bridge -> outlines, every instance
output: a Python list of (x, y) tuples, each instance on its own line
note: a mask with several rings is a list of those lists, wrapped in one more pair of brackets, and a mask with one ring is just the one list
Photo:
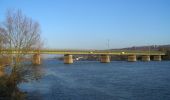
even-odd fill
[(153, 56), (153, 60), (157, 61), (161, 61), (161, 56), (165, 55), (165, 52), (149, 50), (145, 51), (147, 50), (59, 50), (49, 49), (33, 50), (11, 50), (1, 49), (0, 52), (0, 54), (32, 54), (33, 56), (33, 64), (41, 64), (41, 54), (59, 54), (64, 55), (64, 62), (65, 64), (69, 64), (73, 63), (73, 55), (100, 55), (100, 62), (105, 63), (109, 63), (110, 61), (110, 56), (113, 55), (127, 56), (127, 61), (131, 61), (132, 62), (137, 61), (137, 56), (142, 56), (142, 61), (150, 61), (150, 56)]

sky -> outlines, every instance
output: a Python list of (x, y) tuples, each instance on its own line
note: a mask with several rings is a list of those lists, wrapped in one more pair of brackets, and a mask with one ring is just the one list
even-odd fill
[(2, 22), (5, 18), (6, 13), (8, 9), (20, 9), (27, 16), (38, 22), (41, 26), (41, 33), (45, 48), (60, 49), (105, 49), (129, 47), (133, 46), (154, 45), (159, 45), (170, 44), (170, 0), (0, 0), (0, 22)]

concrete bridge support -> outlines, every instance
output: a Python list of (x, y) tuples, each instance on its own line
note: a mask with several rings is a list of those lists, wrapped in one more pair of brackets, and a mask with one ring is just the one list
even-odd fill
[(100, 62), (103, 63), (109, 63), (110, 61), (110, 56), (108, 55), (101, 55)]
[(155, 61), (161, 61), (162, 59), (161, 60), (161, 55), (155, 55), (153, 59)]
[(33, 59), (32, 63), (35, 65), (40, 65), (41, 63), (41, 58), (40, 54), (35, 54), (33, 55)]
[(142, 61), (150, 61), (150, 56), (148, 55), (143, 55), (142, 57)]
[(128, 59), (129, 62), (133, 62), (137, 61), (136, 55), (130, 55), (129, 54)]
[(64, 55), (64, 63), (67, 64), (72, 64), (73, 62), (73, 56), (69, 54), (65, 54), (67, 55)]

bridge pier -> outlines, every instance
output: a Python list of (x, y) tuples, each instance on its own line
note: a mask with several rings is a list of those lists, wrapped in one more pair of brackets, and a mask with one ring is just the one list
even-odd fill
[(103, 63), (109, 63), (110, 61), (110, 56), (108, 55), (101, 55), (100, 58), (100, 62)]
[(130, 55), (129, 54), (128, 59), (129, 62), (133, 62), (137, 61), (136, 55)]
[(35, 54), (33, 55), (33, 59), (32, 63), (35, 65), (40, 65), (41, 63), (41, 58), (40, 54)]
[(161, 61), (162, 59), (161, 60), (161, 55), (155, 55), (153, 59), (155, 61)]
[(142, 57), (142, 61), (150, 61), (150, 56), (148, 55), (143, 55)]
[(64, 63), (67, 64), (72, 64), (73, 62), (73, 56), (69, 54), (65, 54), (67, 55), (64, 55)]

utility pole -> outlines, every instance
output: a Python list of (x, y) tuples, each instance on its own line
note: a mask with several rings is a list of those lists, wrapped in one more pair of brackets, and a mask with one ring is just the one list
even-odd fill
[(110, 47), (110, 40), (108, 38), (108, 51)]

